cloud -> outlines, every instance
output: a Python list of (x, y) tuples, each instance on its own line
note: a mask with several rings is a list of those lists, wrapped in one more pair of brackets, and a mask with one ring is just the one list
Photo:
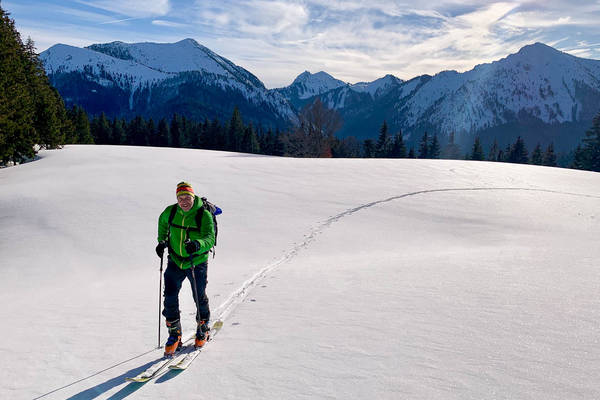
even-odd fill
[[(277, 5), (269, 10), (270, 2), (247, 0), (239, 7), (226, 0), (220, 6), (209, 1), (204, 12), (197, 15), (203, 23), (214, 23), (222, 33), (230, 33), (228, 38), (215, 39), (208, 44), (224, 54), (235, 54), (236, 62), (251, 69), (273, 86), (288, 85), (294, 77), (289, 75), (287, 82), (281, 80), (285, 73), (276, 69), (298, 65), (294, 74), (307, 69), (315, 71), (325, 70), (340, 79), (352, 82), (375, 79), (389, 73), (408, 79), (425, 73), (432, 74), (449, 69), (465, 71), (478, 64), (499, 59), (535, 41), (551, 42), (565, 36), (565, 32), (554, 31), (560, 28), (584, 25), (599, 17), (598, 12), (587, 7), (587, 15), (571, 13), (572, 9), (566, 2), (554, 1), (543, 7), (534, 2), (520, 1), (432, 1), (426, 6), (417, 8), (414, 2), (317, 0), (273, 2)], [(579, 49), (582, 55), (587, 50)], [(273, 60), (294, 60), (277, 62)]]
[[(596, 28), (600, 16), (600, 2), (585, 0), (511, 0), (493, 1), (471, 0), (431, 0), (426, 3), (404, 0), (199, 0), (193, 2), (160, 0), (156, 1), (75, 0), (70, 7), (54, 4), (36, 23), (29, 21), (20, 24), (34, 29), (40, 36), (32, 38), (45, 42), (47, 37), (60, 36), (66, 44), (79, 44), (83, 31), (90, 42), (97, 43), (106, 39), (128, 41), (176, 41), (189, 36), (256, 74), (269, 87), (289, 85), (297, 74), (307, 69), (313, 71), (325, 70), (339, 79), (350, 82), (374, 80), (388, 73), (407, 79), (423, 74), (433, 74), (450, 69), (465, 71), (478, 64), (499, 59), (517, 51), (523, 46), (540, 40), (575, 55), (600, 58), (600, 31)], [(18, 10), (37, 9), (39, 5), (25, 6), (14, 4)], [(52, 24), (47, 22), (60, 15), (62, 20)], [(70, 29), (73, 38), (67, 40)]]
[(167, 15), (170, 9), (170, 5), (169, 0), (94, 0), (76, 0), (76, 2), (87, 6), (112, 12), (121, 15), (134, 18), (141, 18)]
[(112, 20), (100, 23), (103, 24), (116, 24), (124, 22), (126, 22), (138, 19), (140, 18), (126, 18), (124, 19)]
[(166, 27), (175, 28), (186, 28), (190, 25), (170, 21), (164, 20), (153, 20), (152, 23), (154, 25)]

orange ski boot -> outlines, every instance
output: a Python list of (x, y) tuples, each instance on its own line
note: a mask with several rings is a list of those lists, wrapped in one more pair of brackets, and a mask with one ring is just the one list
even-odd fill
[(167, 321), (166, 324), (169, 332), (169, 336), (165, 345), (165, 349), (164, 356), (172, 356), (175, 352), (175, 351), (180, 349), (182, 345), (181, 338), (181, 329), (180, 320), (174, 321)]
[(203, 320), (198, 323), (198, 325), (197, 330), (195, 338), (195, 348), (200, 348), (204, 346), (209, 339), (210, 335), (210, 328), (208, 322), (208, 321)]

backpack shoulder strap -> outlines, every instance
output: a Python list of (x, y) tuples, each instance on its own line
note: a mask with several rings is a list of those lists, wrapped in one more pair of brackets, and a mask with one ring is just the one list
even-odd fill
[(169, 227), (171, 226), (174, 218), (177, 211), (177, 204), (173, 204), (171, 207), (171, 208), (168, 221)]
[(199, 230), (201, 229), (202, 218), (205, 210), (206, 210), (205, 204), (203, 203), (202, 205), (196, 213), (195, 218), (198, 231)]

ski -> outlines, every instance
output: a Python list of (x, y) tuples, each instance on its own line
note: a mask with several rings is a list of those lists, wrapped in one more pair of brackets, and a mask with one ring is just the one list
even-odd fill
[[(184, 353), (177, 356), (174, 362), (169, 364), (167, 368), (174, 370), (184, 370), (188, 368), (191, 363), (192, 363), (202, 350), (204, 347), (193, 350), (189, 352)], [(214, 338), (223, 326), (223, 321), (219, 320), (216, 320), (211, 327), (209, 341), (213, 340)]]
[(167, 365), (174, 361), (174, 357), (163, 357), (158, 361), (141, 373), (134, 377), (127, 377), (126, 380), (128, 382), (134, 382), (143, 383), (148, 381), (153, 378), (163, 370), (164, 370)]
[[(165, 371), (167, 367), (178, 359), (182, 355), (189, 351), (189, 346), (184, 346), (179, 352), (181, 353), (176, 356), (164, 356), (152, 364), (148, 368), (137, 375), (133, 377), (127, 377), (124, 379), (128, 382), (134, 382), (143, 383), (148, 381), (158, 376), (161, 372)], [(192, 336), (183, 341), (186, 343), (191, 340), (192, 340), (194, 336)]]

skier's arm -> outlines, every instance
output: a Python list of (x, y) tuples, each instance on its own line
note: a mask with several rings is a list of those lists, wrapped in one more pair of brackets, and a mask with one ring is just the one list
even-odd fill
[(158, 242), (164, 241), (167, 239), (169, 227), (168, 225), (169, 213), (169, 207), (166, 207), (168, 208), (164, 210), (159, 217), (158, 222), (158, 236), (157, 238)]
[(200, 238), (196, 240), (199, 242), (199, 252), (202, 253), (209, 251), (214, 246), (215, 242), (215, 236), (213, 219), (212, 215), (209, 210), (204, 210), (204, 216), (203, 214), (200, 230)]

